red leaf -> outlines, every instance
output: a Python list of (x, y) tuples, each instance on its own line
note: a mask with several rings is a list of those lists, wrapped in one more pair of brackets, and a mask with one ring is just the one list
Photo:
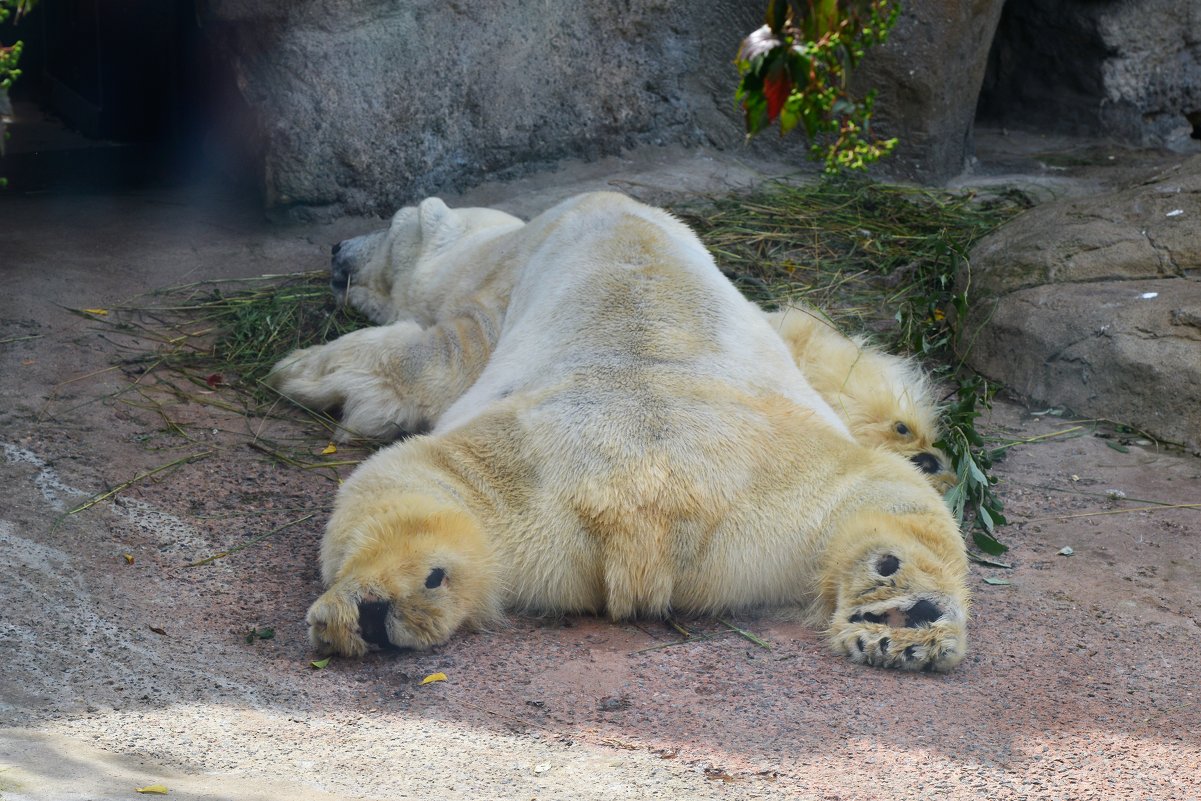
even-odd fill
[(779, 115), (790, 94), (793, 84), (790, 76), (785, 66), (781, 65), (764, 78), (763, 92), (767, 102), (767, 110), (769, 122), (775, 120)]
[(207, 376), (205, 379), (206, 384), (212, 389), (214, 389), (224, 384), (224, 380), (222, 374), (214, 373)]

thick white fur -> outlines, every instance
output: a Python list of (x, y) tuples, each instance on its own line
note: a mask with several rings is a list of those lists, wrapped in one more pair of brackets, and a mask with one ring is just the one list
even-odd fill
[(443, 642), (460, 626), (485, 624), (506, 609), (603, 612), (615, 618), (773, 606), (798, 606), (826, 628), (832, 647), (859, 662), (906, 668), (950, 669), (964, 656), (967, 609), (963, 539), (938, 494), (903, 457), (855, 442), (841, 416), (812, 388), (763, 314), (726, 282), (695, 235), (671, 216), (618, 195), (601, 193), (570, 199), (525, 225), (482, 210), (453, 212), (436, 200), (399, 212), (390, 231), (352, 247), (349, 298), (384, 324), (293, 355), (276, 366), (273, 382), (306, 405), (342, 405), (347, 426), (375, 436), (430, 423), (434, 430), (384, 449), (362, 464), (341, 489), (321, 548), (322, 576), (328, 588), (308, 612), (312, 638), (320, 649), (358, 656), (367, 649), (364, 605), (387, 605), (382, 629), (393, 646), (424, 647)]

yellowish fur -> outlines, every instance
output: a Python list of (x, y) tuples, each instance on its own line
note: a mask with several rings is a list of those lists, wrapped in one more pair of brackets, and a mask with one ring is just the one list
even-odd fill
[[(594, 612), (620, 618), (772, 607), (798, 607), (827, 632), (832, 648), (858, 662), (909, 669), (949, 670), (964, 657), (968, 599), (963, 541), (941, 497), (904, 457), (854, 440), (842, 419), (796, 369), (793, 356), (759, 311), (726, 282), (692, 232), (668, 215), (613, 193), (576, 197), (473, 252), (517, 266), (507, 289), (482, 302), (478, 281), (464, 280), (441, 304), (451, 310), (476, 302), (498, 330), (486, 363), (467, 389), (435, 417), (432, 432), (397, 443), (364, 462), (341, 488), (321, 547), (322, 573), (327, 589), (308, 612), (311, 637), (320, 650), (358, 656), (373, 642), (420, 649), (445, 641), (458, 627), (485, 625), (507, 608), (534, 612)], [(324, 381), (340, 392), (378, 392), (386, 403), (409, 408), (409, 386), (394, 380), (337, 388), (340, 370), (368, 372), (373, 364), (411, 364), (412, 376), (455, 367), (434, 349), (360, 336), (356, 347), (343, 347), (335, 370), (318, 348), (281, 362), (275, 379), (281, 387)], [(421, 273), (421, 261), (394, 268), (412, 280)], [(421, 250), (393, 241), (392, 253)], [(455, 237), (442, 237), (438, 248), (454, 248)]]
[(797, 365), (817, 391), (843, 420), (855, 438), (865, 445), (884, 447), (912, 460), (918, 458), (935, 488), (945, 491), (955, 482), (948, 457), (934, 445), (941, 435), (933, 385), (915, 361), (888, 353), (870, 344), (864, 336), (848, 337), (816, 310), (801, 305), (764, 314), (789, 348)]

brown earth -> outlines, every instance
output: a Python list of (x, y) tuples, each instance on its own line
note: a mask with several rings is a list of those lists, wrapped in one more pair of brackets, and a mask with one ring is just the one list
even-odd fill
[[(126, 339), (63, 308), (105, 309), (147, 290), (193, 280), (321, 268), (330, 242), (377, 225), (368, 219), (292, 228), (262, 225), (254, 208), (174, 192), (9, 194), (0, 198), (0, 272), (10, 296), (0, 320), (0, 483), (4, 576), (0, 583), (0, 799), (120, 799), (157, 783), (184, 799), (464, 798), (565, 799), (706, 798), (1201, 799), (1201, 718), (1197, 653), (1201, 632), (1201, 461), (1098, 425), (998, 401), (986, 429), (1017, 444), (1000, 465), (1011, 569), (975, 565), (971, 655), (950, 675), (910, 675), (855, 666), (827, 651), (818, 633), (790, 621), (750, 615), (727, 621), (768, 641), (764, 648), (714, 620), (680, 621), (696, 635), (690, 643), (666, 623), (514, 618), (500, 631), (462, 635), (429, 654), (379, 654), (314, 669), (302, 619), (319, 590), (315, 552), (336, 485), (330, 471), (295, 470), (247, 447), (248, 441), (306, 441), (315, 461), (328, 441), (307, 423), (252, 419), (196, 401), (163, 401), (129, 363)], [(613, 184), (652, 202), (671, 192), (719, 191), (762, 174), (732, 160), (656, 152), (636, 160), (607, 160), (512, 184), (487, 187), (458, 202), (496, 204), (526, 215), (580, 189)], [(74, 515), (63, 511), (157, 467), (201, 453), (199, 460), (157, 473)], [(203, 567), (187, 566), (310, 514), (314, 516)], [(268, 627), (274, 637), (246, 639)]]

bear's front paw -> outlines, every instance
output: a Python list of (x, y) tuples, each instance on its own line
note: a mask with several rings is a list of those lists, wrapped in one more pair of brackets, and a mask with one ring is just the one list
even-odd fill
[(371, 645), (387, 648), (425, 649), (447, 641), (463, 617), (450, 587), (447, 570), (436, 566), (420, 581), (384, 582), (365, 588), (350, 582), (341, 582), (332, 587), (311, 606), (306, 618), (312, 643), (319, 652), (362, 657)]
[(966, 604), (960, 593), (935, 589), (928, 573), (915, 566), (908, 566), (891, 552), (871, 555), (866, 571), (859, 573), (865, 585), (852, 594), (852, 602), (840, 604), (832, 619), (827, 633), (834, 650), (848, 656), (856, 663), (910, 670), (949, 671), (962, 660), (966, 650)]
[(340, 352), (347, 350), (336, 342), (323, 345), (318, 345), (294, 351), (275, 365), (265, 379), (265, 383), (293, 401), (310, 408), (324, 410), (341, 405), (346, 394), (334, 375), (344, 364), (348, 355)]
[(364, 655), (369, 647), (360, 630), (358, 605), (348, 593), (332, 590), (322, 595), (310, 608), (306, 617), (311, 642), (320, 654), (337, 654), (356, 658)]
[(363, 329), (349, 333), (329, 343), (295, 351), (274, 366), (264, 381), (289, 400), (309, 409), (339, 413), (341, 423), (332, 436), (339, 441), (368, 438), (388, 441), (406, 433), (416, 433), (425, 429), (431, 419), (430, 404), (402, 384), (396, 354), (404, 354), (404, 344), (421, 330), (413, 323), (398, 324), (386, 327)]

